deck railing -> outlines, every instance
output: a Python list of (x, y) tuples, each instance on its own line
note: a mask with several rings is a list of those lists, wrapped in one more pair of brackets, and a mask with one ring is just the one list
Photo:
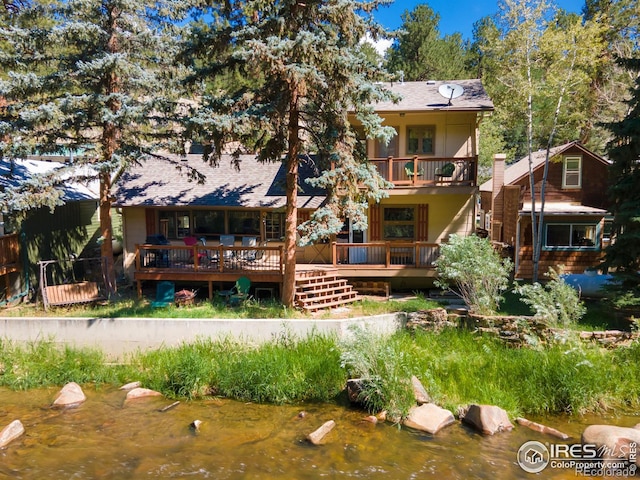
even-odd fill
[(284, 260), (283, 247), (277, 247), (259, 246), (255, 247), (241, 246), (205, 246), (199, 245), (187, 246), (136, 244), (136, 271), (165, 269), (176, 270), (186, 270), (211, 273), (215, 272), (248, 271), (284, 272)]
[(385, 159), (371, 159), (370, 162), (374, 164), (383, 178), (397, 186), (475, 186), (477, 177), (477, 156), (466, 158), (446, 158), (416, 157), (399, 158), (389, 157)]
[(435, 260), (439, 257), (439, 245), (422, 242), (389, 242), (367, 243), (332, 243), (333, 252), (333, 266), (347, 265), (355, 267), (361, 266), (369, 268), (373, 266), (384, 268), (433, 268)]

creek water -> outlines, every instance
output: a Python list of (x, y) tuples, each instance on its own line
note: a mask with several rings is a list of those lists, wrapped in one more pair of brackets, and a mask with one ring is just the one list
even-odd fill
[[(25, 434), (0, 451), (0, 478), (31, 479), (169, 479), (173, 478), (216, 479), (261, 479), (282, 478), (301, 479), (332, 478), (413, 479), (426, 478), (449, 479), (506, 479), (535, 477), (520, 469), (516, 460), (517, 449), (526, 441), (561, 443), (556, 439), (516, 425), (513, 431), (489, 436), (479, 435), (458, 422), (433, 436), (389, 423), (374, 424), (364, 421), (366, 413), (347, 405), (331, 404), (310, 404), (287, 406), (249, 404), (223, 399), (184, 401), (169, 410), (160, 411), (174, 402), (161, 396), (125, 401), (125, 392), (112, 388), (84, 387), (87, 401), (78, 407), (62, 410), (49, 408), (59, 389), (42, 389), (20, 392), (0, 389), (0, 428), (19, 418), (26, 429)], [(639, 422), (638, 417), (628, 416), (554, 417), (538, 420), (573, 436), (569, 443), (578, 441), (587, 424), (598, 423), (632, 426)], [(312, 446), (304, 438), (330, 419), (337, 423), (323, 445)], [(573, 471), (547, 469), (536, 477), (560, 479), (576, 478)], [(197, 432), (189, 426), (195, 419), (203, 422)]]

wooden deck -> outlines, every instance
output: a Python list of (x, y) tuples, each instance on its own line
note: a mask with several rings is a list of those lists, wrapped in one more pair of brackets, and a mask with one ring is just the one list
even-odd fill
[[(233, 283), (241, 276), (247, 276), (253, 284), (265, 283), (282, 285), (284, 274), (284, 247), (208, 246), (183, 246), (138, 244), (136, 248), (136, 266), (134, 276), (137, 286), (138, 295), (142, 297), (142, 282), (166, 280), (178, 282), (203, 282), (208, 284), (209, 297), (213, 298), (215, 284)], [(332, 246), (332, 264), (296, 264), (297, 276), (304, 276), (305, 272), (331, 269), (346, 277), (378, 278), (401, 277), (422, 277), (435, 275), (434, 262), (439, 253), (439, 245), (422, 242), (386, 242), (351, 244), (334, 242)]]

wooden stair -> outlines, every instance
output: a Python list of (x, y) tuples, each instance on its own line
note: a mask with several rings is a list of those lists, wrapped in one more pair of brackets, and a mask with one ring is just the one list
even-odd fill
[(313, 312), (327, 308), (331, 308), (352, 303), (359, 299), (358, 294), (348, 282), (345, 278), (341, 278), (337, 270), (311, 270), (296, 274), (296, 289), (294, 299), (296, 306), (306, 311)]

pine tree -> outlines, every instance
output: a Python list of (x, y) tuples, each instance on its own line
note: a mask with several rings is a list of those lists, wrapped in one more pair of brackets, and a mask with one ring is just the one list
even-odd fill
[[(354, 111), (369, 137), (388, 138), (396, 132), (381, 126), (381, 120), (373, 111), (372, 105), (375, 101), (389, 98), (390, 94), (374, 82), (380, 74), (379, 68), (369, 61), (358, 44), (368, 31), (375, 39), (382, 30), (372, 22), (371, 11), (387, 0), (362, 1), (352, 0), (250, 0), (226, 3), (225, 8), (215, 9), (211, 13), (215, 23), (196, 25), (188, 45), (189, 55), (200, 68), (195, 78), (205, 81), (228, 68), (240, 68), (246, 78), (255, 79), (255, 85), (206, 92), (189, 130), (203, 141), (212, 138), (214, 143), (205, 156), (214, 163), (219, 160), (224, 144), (231, 139), (240, 140), (245, 147), (257, 152), (259, 161), (283, 162), (286, 173), (285, 268), (282, 302), (291, 307), (294, 298), (296, 234), (301, 233), (302, 242), (312, 242), (338, 232), (348, 217), (356, 228), (366, 229), (366, 210), (369, 201), (377, 201), (383, 196), (386, 183), (358, 149), (355, 131), (348, 119), (348, 111)], [(299, 183), (298, 165), (303, 162), (314, 162), (320, 174), (314, 184), (327, 188), (329, 193), (327, 205), (315, 212), (311, 220), (297, 229), (297, 191), (308, 186)]]
[[(82, 151), (82, 156), (76, 156), (74, 168), (59, 168), (58, 175), (41, 181), (44, 194), (37, 198), (37, 192), (27, 191), (31, 196), (26, 207), (51, 202), (50, 188), (80, 172), (83, 176), (99, 179), (100, 232), (102, 236), (101, 255), (112, 259), (111, 184), (113, 176), (129, 163), (155, 151), (162, 136), (167, 137), (176, 107), (170, 96), (178, 92), (169, 88), (179, 76), (172, 60), (176, 52), (175, 21), (183, 6), (180, 2), (136, 0), (70, 0), (52, 4), (35, 2), (24, 8), (0, 32), (3, 41), (1, 61), (7, 74), (0, 82), (0, 96), (7, 101), (0, 113), (0, 136), (4, 141), (0, 148), (5, 157), (18, 158), (27, 154), (59, 153), (63, 151)], [(18, 190), (5, 195), (5, 202), (21, 203), (16, 197), (25, 192)], [(108, 276), (111, 290), (115, 287), (112, 265)], [(34, 23), (33, 18), (50, 19), (44, 23)]]
[(388, 61), (387, 68), (389, 72), (397, 75), (401, 72), (404, 79), (410, 81), (433, 80), (452, 80), (470, 77), (466, 67), (467, 46), (463, 41), (460, 33), (441, 37), (438, 28), (440, 17), (426, 4), (419, 4), (411, 12), (405, 11), (402, 16), (403, 24), (397, 35), (396, 40), (388, 52)]
[(636, 79), (629, 105), (629, 109), (625, 119), (607, 125), (614, 138), (608, 145), (608, 154), (612, 164), (610, 170), (610, 186), (609, 191), (611, 202), (611, 210), (614, 216), (612, 244), (606, 249), (606, 265), (615, 269), (620, 272), (627, 272), (636, 275), (640, 270), (640, 58), (632, 58), (621, 61), (622, 65), (635, 73)]

